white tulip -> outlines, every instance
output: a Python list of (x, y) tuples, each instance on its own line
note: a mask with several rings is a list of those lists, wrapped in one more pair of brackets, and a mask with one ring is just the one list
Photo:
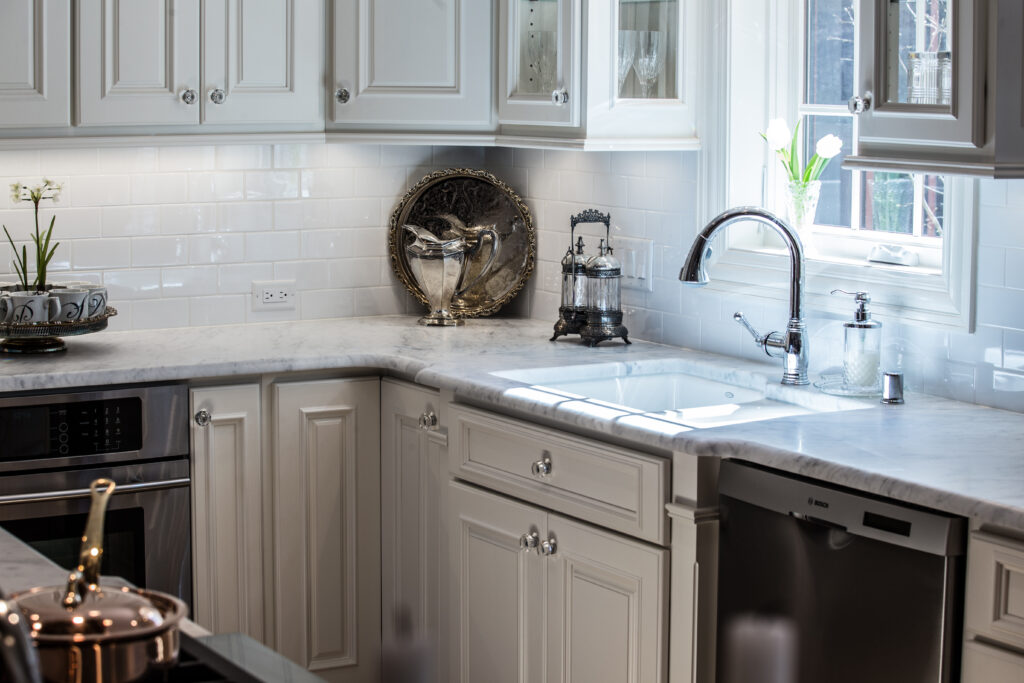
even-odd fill
[(778, 118), (770, 121), (765, 134), (766, 141), (772, 151), (777, 151), (789, 145), (792, 139), (792, 134), (783, 118)]
[(841, 151), (842, 145), (842, 140), (837, 136), (833, 134), (829, 134), (818, 140), (815, 150), (817, 155), (824, 159), (830, 159), (834, 157)]

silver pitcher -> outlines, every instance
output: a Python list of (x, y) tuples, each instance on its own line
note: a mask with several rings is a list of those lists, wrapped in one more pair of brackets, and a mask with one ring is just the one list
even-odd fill
[[(418, 321), (421, 325), (436, 326), (451, 326), (463, 324), (463, 320), (455, 317), (450, 310), (453, 297), (460, 296), (487, 275), (498, 253), (500, 242), (493, 225), (485, 227), (462, 228), (457, 221), (446, 220), (453, 227), (440, 237), (423, 228), (408, 224), (402, 226), (416, 238), (405, 247), (410, 268), (429, 303), (430, 312)], [(483, 235), (490, 235), (490, 253), (484, 266), (470, 282), (463, 284), (468, 265), (483, 243)]]

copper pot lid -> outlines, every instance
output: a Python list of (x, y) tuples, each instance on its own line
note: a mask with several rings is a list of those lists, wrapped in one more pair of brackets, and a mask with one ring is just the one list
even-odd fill
[(97, 639), (141, 638), (174, 626), (185, 616), (187, 609), (183, 602), (172, 596), (152, 591), (127, 587), (103, 587), (99, 585), (99, 569), (103, 551), (102, 544), (104, 516), (108, 500), (115, 487), (114, 481), (99, 478), (90, 485), (92, 501), (81, 550), (79, 567), (70, 573), (67, 585), (35, 588), (11, 596), (27, 619), (32, 637), (41, 642), (69, 640), (75, 642)]

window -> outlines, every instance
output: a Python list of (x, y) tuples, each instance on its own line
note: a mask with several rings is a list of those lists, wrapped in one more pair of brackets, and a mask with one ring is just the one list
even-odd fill
[[(816, 308), (846, 310), (825, 298), (832, 288), (870, 290), (878, 313), (962, 330), (972, 328), (976, 180), (944, 175), (855, 171), (841, 168), (843, 157), (853, 152), (858, 119), (849, 113), (847, 103), (855, 88), (856, 31), (855, 0), (781, 0), (769, 4), (758, 0), (734, 0), (730, 29), (729, 204), (759, 204), (785, 216), (784, 182), (778, 162), (757, 136), (771, 118), (782, 117), (790, 123), (801, 120), (801, 143), (806, 150), (828, 132), (843, 139), (843, 150), (824, 172), (814, 234), (812, 255), (807, 265), (809, 301)], [(781, 243), (771, 231), (751, 224), (728, 234), (728, 247), (720, 257), (725, 275), (721, 288), (749, 292), (754, 284), (774, 298), (784, 298), (784, 287), (760, 288), (761, 283), (781, 279), (771, 276), (787, 269)], [(912, 72), (919, 52), (942, 50), (950, 37), (944, 8), (949, 0), (898, 0), (891, 9), (900, 12), (901, 29), (893, 39), (899, 41), (899, 88), (910, 91), (915, 83)], [(763, 51), (759, 52), (751, 32), (763, 33)], [(906, 23), (926, 26), (916, 32), (901, 30)], [(919, 15), (927, 21), (914, 23)]]

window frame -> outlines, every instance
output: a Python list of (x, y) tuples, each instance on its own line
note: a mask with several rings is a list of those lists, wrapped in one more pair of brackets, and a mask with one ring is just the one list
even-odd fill
[[(978, 181), (972, 178), (947, 175), (944, 231), (941, 252), (932, 253), (916, 268), (859, 262), (853, 258), (873, 244), (907, 241), (905, 236), (862, 230), (816, 226), (815, 232), (827, 240), (846, 242), (850, 252), (822, 258), (806, 258), (805, 300), (809, 308), (848, 314), (846, 299), (828, 296), (831, 289), (866, 290), (871, 293), (873, 310), (879, 318), (971, 332), (975, 329), (976, 251)], [(725, 183), (728, 205), (759, 203), (780, 214), (784, 214), (779, 164), (766, 145), (745, 145), (752, 119), (751, 108), (762, 115), (759, 131), (778, 115), (793, 123), (802, 106), (807, 114), (821, 107), (803, 104), (804, 72), (804, 0), (779, 0), (770, 4), (759, 0), (731, 0), (729, 69), (731, 100), (722, 104), (729, 115), (723, 142), (728, 152), (728, 171), (720, 181)], [(762, 237), (768, 230), (752, 225), (732, 228), (719, 240), (719, 252), (712, 270), (711, 286), (718, 291), (788, 300), (788, 258), (780, 246), (772, 247), (773, 237)], [(750, 31), (767, 31), (763, 54), (751, 49)], [(863, 25), (855, 26), (854, 50), (857, 61)], [(735, 101), (737, 92), (745, 93), (742, 107)], [(751, 170), (759, 165), (760, 183), (755, 187), (757, 177)], [(916, 238), (915, 248), (921, 248), (922, 238)]]

